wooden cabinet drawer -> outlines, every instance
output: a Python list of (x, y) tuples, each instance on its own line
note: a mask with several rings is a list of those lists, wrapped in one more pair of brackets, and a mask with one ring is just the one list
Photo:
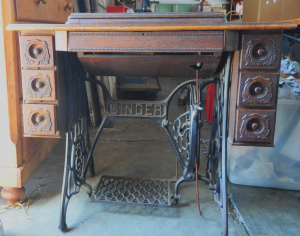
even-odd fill
[(57, 124), (56, 111), (56, 106), (54, 105), (32, 104), (23, 104), (23, 119), (24, 131), (24, 135), (34, 136), (36, 135), (43, 136), (43, 135), (47, 136), (55, 135), (56, 133), (57, 127), (56, 129)]
[[(22, 75), (23, 111), (23, 117), (24, 135), (28, 137), (47, 137), (55, 138), (62, 137), (65, 131), (66, 114), (65, 103), (65, 91), (63, 55), (55, 53), (52, 36), (20, 36), (20, 54), (22, 69), (21, 71)], [(54, 64), (58, 62), (58, 66)]]
[(73, 11), (73, 0), (15, 0), (16, 4), (16, 20), (28, 21), (51, 22), (62, 23), (66, 22), (68, 17)]
[(186, 32), (69, 32), (68, 51), (98, 52), (222, 52), (224, 47), (224, 31), (188, 31)]
[(22, 74), (23, 99), (26, 103), (31, 101), (31, 102), (44, 100), (45, 101), (55, 101), (56, 99), (56, 94), (55, 75), (55, 71), (53, 70), (24, 70), (23, 69)]
[(270, 107), (274, 107), (276, 106), (279, 75), (278, 73), (241, 73), (239, 80), (238, 99), (238, 103), (237, 101), (238, 106), (247, 106)]
[(20, 36), (20, 50), (21, 64), (23, 68), (45, 68), (54, 67), (54, 58), (53, 41), (53, 37), (51, 36), (38, 36), (40, 37), (32, 36)]
[(243, 34), (242, 44), (241, 65), (241, 69), (278, 69), (280, 64), (281, 39), (281, 34), (274, 34), (270, 35), (266, 34)]
[(235, 138), (236, 142), (248, 142), (253, 143), (257, 142), (268, 143), (273, 143), (274, 136), (275, 122), (275, 117), (276, 113), (275, 110), (269, 110), (247, 109), (237, 109), (237, 116), (236, 131)]

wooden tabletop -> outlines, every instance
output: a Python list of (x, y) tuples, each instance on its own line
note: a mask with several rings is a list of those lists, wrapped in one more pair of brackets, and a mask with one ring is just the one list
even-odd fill
[(69, 16), (68, 21), (64, 24), (11, 24), (7, 26), (6, 30), (21, 31), (95, 31), (99, 32), (104, 31), (137, 31), (141, 32), (146, 31), (186, 31), (219, 30), (276, 30), (293, 29), (298, 26), (293, 22), (252, 23), (238, 23), (226, 22), (223, 13), (168, 13), (109, 13), (74, 13)]

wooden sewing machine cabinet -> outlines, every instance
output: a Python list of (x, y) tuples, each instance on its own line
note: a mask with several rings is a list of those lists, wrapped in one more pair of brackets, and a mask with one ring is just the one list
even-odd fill
[[(66, 115), (65, 86), (60, 69), (60, 53), (76, 52), (84, 68), (93, 75), (99, 75), (132, 76), (136, 77), (147, 76), (151, 77), (170, 76), (195, 77), (195, 70), (188, 67), (201, 62), (203, 67), (199, 71), (199, 77), (203, 79), (217, 77), (230, 55), (232, 59), (228, 68), (229, 74), (230, 95), (229, 99), (225, 104), (229, 103), (228, 139), (233, 145), (273, 146), (279, 74), (282, 30), (296, 28), (294, 23), (227, 23), (222, 13), (199, 13), (157, 14), (151, 13), (129, 14), (70, 14), (68, 21), (64, 24), (13, 24), (8, 26), (8, 30), (19, 31), (23, 100), (23, 116), (24, 136), (31, 137), (58, 138), (64, 135), (66, 131)], [(61, 229), (66, 227), (62, 221)]]
[[(277, 95), (277, 84), (279, 77), (279, 72), (282, 30), (297, 27), (292, 23), (227, 23), (221, 13), (216, 13), (144, 14), (90, 14), (72, 13), (65, 24), (14, 24), (8, 26), (7, 30), (16, 30), (20, 32), (20, 53), (22, 73), (23, 106), (24, 116), (24, 134), (28, 136), (49, 137), (61, 137), (65, 132), (63, 123), (66, 118), (59, 113), (63, 102), (64, 89), (59, 77), (59, 52), (78, 52), (79, 59), (88, 72), (94, 75), (139, 76), (172, 76), (194, 77), (195, 72), (187, 67), (198, 62), (203, 62), (203, 66), (199, 72), (199, 78), (209, 78), (217, 72), (223, 52), (235, 52), (232, 74), (231, 97), (232, 124), (229, 130), (229, 137), (232, 143), (264, 143), (268, 145), (272, 145), (274, 133), (274, 125)], [(270, 133), (263, 138), (250, 138), (251, 134), (239, 135), (240, 119), (243, 115), (254, 113), (253, 109), (262, 115), (266, 111), (270, 118)], [(27, 120), (33, 108), (42, 108), (48, 110), (53, 127), (47, 129), (49, 123), (43, 128), (35, 129), (34, 125)]]

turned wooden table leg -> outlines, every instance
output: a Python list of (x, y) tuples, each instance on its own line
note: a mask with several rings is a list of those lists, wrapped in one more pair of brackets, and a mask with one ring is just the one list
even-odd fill
[(7, 200), (9, 204), (13, 204), (20, 200), (20, 199), (25, 193), (25, 188), (24, 186), (20, 188), (12, 187), (4, 187), (1, 192), (1, 195), (3, 199)]

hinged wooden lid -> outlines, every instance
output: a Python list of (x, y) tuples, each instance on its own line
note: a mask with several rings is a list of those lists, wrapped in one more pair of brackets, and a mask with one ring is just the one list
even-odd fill
[(165, 26), (169, 25), (170, 26), (174, 25), (178, 26), (212, 24), (217, 23), (215, 24), (225, 23), (225, 17), (223, 13), (208, 13), (196, 12), (194, 13), (107, 13), (74, 13), (69, 16), (66, 24), (87, 25), (96, 25), (125, 27), (128, 26)]

